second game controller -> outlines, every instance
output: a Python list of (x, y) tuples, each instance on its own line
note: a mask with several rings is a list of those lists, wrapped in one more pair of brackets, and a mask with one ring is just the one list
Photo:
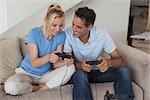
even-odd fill
[(96, 64), (97, 66), (99, 64), (103, 61), (101, 60), (98, 60), (94, 61), (86, 61), (86, 64), (92, 65), (92, 69), (95, 70), (97, 70)]
[(73, 57), (70, 55), (68, 55), (64, 53), (60, 53), (59, 52), (55, 53), (57, 56), (62, 57), (62, 59), (66, 58), (71, 59)]
[(103, 61), (99, 60), (95, 60), (97, 61), (86, 61), (86, 64), (93, 65), (97, 65), (101, 63)]

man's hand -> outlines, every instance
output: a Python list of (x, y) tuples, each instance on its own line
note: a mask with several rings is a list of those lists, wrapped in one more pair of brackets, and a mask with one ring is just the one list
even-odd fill
[(49, 60), (51, 63), (55, 63), (59, 60), (59, 56), (58, 56), (54, 53), (50, 53), (49, 56)]
[(98, 58), (98, 60), (102, 60), (102, 61), (98, 66), (97, 64), (97, 68), (101, 71), (100, 72), (104, 73), (105, 72), (109, 69), (110, 64), (109, 60), (108, 60), (101, 56), (101, 57)]
[(81, 63), (81, 67), (84, 71), (89, 72), (92, 70), (92, 66), (88, 64), (86, 64), (86, 61), (82, 61)]

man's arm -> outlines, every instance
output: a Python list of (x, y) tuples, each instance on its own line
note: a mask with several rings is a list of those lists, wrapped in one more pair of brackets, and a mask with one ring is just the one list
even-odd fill
[(123, 62), (122, 58), (118, 50), (113, 51), (110, 55), (111, 57), (112, 58), (108, 60), (109, 66), (110, 67), (118, 67), (122, 66)]
[(107, 59), (101, 56), (97, 59), (102, 60), (102, 62), (98, 65), (97, 66), (100, 71), (103, 72), (107, 71), (108, 69), (112, 67), (116, 68), (121, 66), (123, 63), (121, 56), (118, 50), (114, 50), (111, 54), (110, 52), (111, 59)]

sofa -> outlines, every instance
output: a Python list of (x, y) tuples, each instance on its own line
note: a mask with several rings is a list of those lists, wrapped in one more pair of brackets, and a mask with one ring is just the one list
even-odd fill
[[(23, 38), (15, 37), (0, 37), (0, 83), (0, 100), (71, 100), (72, 98), (72, 89), (73, 85), (72, 84), (68, 84), (60, 87), (45, 91), (34, 93), (24, 94), (26, 95), (13, 96), (6, 94), (3, 89), (3, 84), (7, 78), (15, 73), (15, 68), (19, 67), (25, 53), (25, 45), (24, 40)], [(132, 77), (133, 83), (132, 81), (133, 87), (133, 89), (135, 97), (134, 100), (150, 100), (150, 55), (144, 52), (126, 45), (124, 44), (117, 44), (118, 49), (120, 52), (123, 58), (126, 65), (129, 66), (130, 71), (131, 70)], [(91, 84), (92, 93), (94, 98), (94, 100), (104, 100), (104, 96), (107, 90), (109, 90), (110, 93), (114, 93), (113, 84), (113, 82), (109, 82), (111, 83), (99, 83)]]

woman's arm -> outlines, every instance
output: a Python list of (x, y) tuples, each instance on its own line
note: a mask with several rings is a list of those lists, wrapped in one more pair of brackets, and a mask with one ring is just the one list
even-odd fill
[(29, 43), (27, 46), (28, 46), (29, 55), (31, 64), (32, 64), (32, 66), (36, 68), (41, 66), (49, 62), (49, 54), (40, 58), (38, 58), (38, 49), (36, 45), (34, 44)]
[[(65, 61), (61, 59), (60, 58), (58, 62), (53, 64), (54, 68), (58, 68), (65, 65)], [(61, 46), (58, 46), (56, 52), (58, 52), (62, 53), (63, 51), (63, 45), (59, 45)]]
[[(58, 62), (53, 64), (54, 66), (54, 68), (58, 68), (65, 65), (71, 65), (75, 62), (73, 61), (75, 60), (66, 58), (64, 60), (60, 59)], [(59, 45), (56, 51), (57, 52), (58, 52), (62, 53), (63, 51), (63, 46), (61, 45), (60, 47)]]

